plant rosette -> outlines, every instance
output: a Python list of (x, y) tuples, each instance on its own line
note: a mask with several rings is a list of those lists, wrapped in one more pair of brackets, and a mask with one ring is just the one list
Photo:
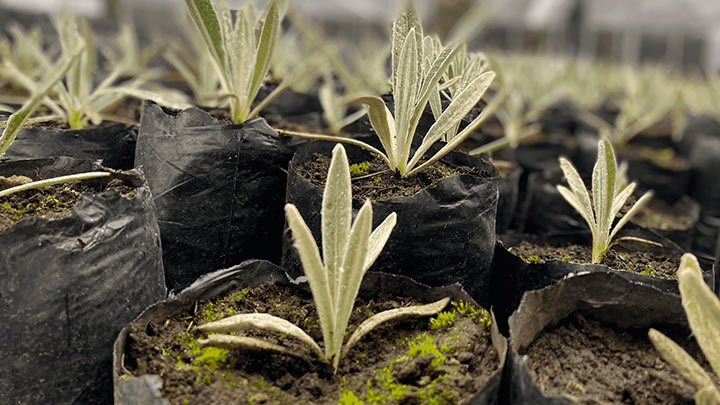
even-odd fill
[[(691, 164), (687, 158), (681, 156), (672, 148), (657, 149), (651, 147), (636, 145), (628, 145), (622, 148), (617, 147), (617, 155), (618, 161), (624, 161), (628, 163), (627, 177), (637, 181), (641, 190), (654, 190), (657, 198), (660, 198), (671, 204), (679, 200), (690, 190), (692, 177)], [(591, 172), (597, 156), (597, 145), (598, 137), (596, 133), (581, 132), (575, 135), (578, 141), (579, 150), (575, 159), (578, 169), (583, 176)]]
[(526, 293), (519, 307), (509, 319), (511, 347), (521, 355), (527, 356), (526, 372), (531, 375), (533, 383), (548, 397), (561, 397), (576, 403), (693, 403), (694, 388), (667, 364), (653, 346), (647, 335), (650, 326), (674, 337), (696, 358), (701, 352), (697, 345), (689, 339), (690, 333), (678, 295), (660, 291), (652, 287), (638, 284), (614, 274), (604, 273), (593, 273), (568, 278), (554, 285)]
[(283, 223), (282, 208), (285, 202), (286, 168), (292, 156), (291, 139), (279, 136), (262, 118), (254, 118), (242, 124), (228, 124), (197, 108), (176, 112), (169, 112), (149, 102), (144, 105), (136, 153), (136, 165), (143, 168), (154, 197), (163, 243), (163, 251), (168, 289), (181, 290), (202, 274), (239, 263), (250, 258), (266, 259), (275, 262), (280, 260)]
[[(311, 357), (307, 347), (285, 335), (263, 333), (265, 343), (280, 345), (287, 353), (203, 347), (197, 342), (206, 335), (194, 327), (230, 314), (244, 311), (274, 313), (287, 319), (319, 341), (321, 330), (307, 284), (291, 282), (282, 269), (265, 261), (251, 260), (229, 269), (206, 275), (175, 297), (153, 305), (120, 332), (114, 347), (115, 404), (153, 403), (226, 403), (230, 402), (305, 403), (397, 403), (404, 399), (428, 403), (464, 403), (478, 397), (493, 397), (499, 381), (506, 343), (493, 327), (490, 315), (479, 307), (458, 285), (431, 289), (405, 277), (371, 272), (364, 278), (350, 324), (352, 329), (370, 314), (414, 302), (427, 302), (447, 297), (457, 304), (448, 304), (444, 311), (433, 317), (420, 317), (390, 322), (367, 335), (348, 351), (335, 375), (330, 366)], [(236, 337), (246, 333), (255, 336), (252, 332), (237, 332)]]
[[(408, 276), (422, 283), (435, 286), (446, 285), (458, 282), (483, 306), (488, 288), (489, 272), (494, 247), (496, 209), (498, 198), (498, 177), (496, 168), (483, 156), (472, 156), (459, 152), (452, 152), (436, 166), (400, 182), (399, 177), (387, 172), (381, 173), (387, 167), (373, 155), (358, 147), (347, 145), (347, 152), (351, 165), (353, 189), (353, 212), (361, 207), (364, 198), (372, 198), (376, 220), (396, 211), (401, 226), (396, 227), (375, 265), (374, 270)], [(316, 141), (299, 148), (289, 165), (286, 202), (296, 205), (316, 239), (320, 233), (320, 211), (325, 178), (333, 144), (329, 142)], [(300, 276), (302, 272), (298, 256), (292, 247), (290, 236), (287, 232), (283, 240), (283, 266), (291, 276)], [(368, 137), (361, 140), (372, 144), (376, 138)], [(394, 191), (390, 195), (383, 190)]]
[[(111, 388), (111, 343), (120, 329), (150, 304), (166, 297), (159, 232), (150, 191), (140, 171), (110, 171), (109, 176), (70, 184), (63, 184), (19, 192), (0, 198), (0, 242), (4, 248), (0, 260), (0, 293), (2, 297), (0, 357), (6, 362), (0, 370), (0, 403), (109, 403)], [(0, 174), (11, 173), (16, 179), (48, 178), (89, 171), (107, 170), (88, 160), (55, 157), (43, 159), (0, 163)]]

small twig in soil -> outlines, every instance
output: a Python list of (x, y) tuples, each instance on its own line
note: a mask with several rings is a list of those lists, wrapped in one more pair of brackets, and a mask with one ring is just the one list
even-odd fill
[(382, 174), (389, 171), (386, 169), (381, 171), (364, 175), (352, 178), (351, 177), (351, 181), (359, 180), (361, 179), (368, 178)]

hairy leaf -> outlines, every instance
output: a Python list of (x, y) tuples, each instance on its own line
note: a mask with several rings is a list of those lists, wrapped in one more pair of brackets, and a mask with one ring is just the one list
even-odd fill
[(345, 254), (347, 243), (347, 238), (350, 233), (352, 218), (352, 199), (349, 163), (344, 148), (338, 143), (333, 149), (330, 167), (327, 175), (325, 188), (322, 200), (321, 227), (323, 258), (333, 300), (337, 300), (336, 293), (339, 280), (339, 275)]
[(648, 334), (651, 341), (661, 355), (673, 368), (677, 372), (699, 390), (709, 386), (713, 387), (713, 382), (702, 367), (680, 346), (660, 332), (651, 328)]
[(197, 343), (202, 347), (209, 346), (227, 349), (238, 349), (262, 351), (272, 351), (296, 357), (307, 361), (304, 355), (295, 351), (287, 349), (281, 346), (255, 338), (242, 336), (237, 336), (221, 334), (210, 334), (207, 338), (198, 340)]

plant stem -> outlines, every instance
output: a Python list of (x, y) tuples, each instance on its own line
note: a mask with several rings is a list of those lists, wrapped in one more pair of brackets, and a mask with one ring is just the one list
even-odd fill
[(0, 191), (0, 197), (4, 197), (19, 192), (38, 188), (48, 186), (76, 181), (91, 179), (110, 176), (111, 173), (95, 171), (96, 172), (88, 172), (71, 175), (57, 177), (49, 179), (37, 181), (13, 187)]

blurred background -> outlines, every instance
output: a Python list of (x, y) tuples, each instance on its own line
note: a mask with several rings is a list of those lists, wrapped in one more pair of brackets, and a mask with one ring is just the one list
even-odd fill
[[(416, 0), (417, 6), (423, 16), (425, 25), (442, 35), (448, 33), (456, 22), (473, 11), (471, 49), (476, 50), (503, 50), (562, 54), (574, 57), (599, 58), (626, 63), (654, 62), (691, 72), (717, 72), (720, 68), (720, 0), (484, 0), (480, 2), (482, 10), (472, 10), (476, 0)], [(0, 26), (5, 28), (11, 20), (37, 22), (36, 14), (57, 12), (68, 9), (92, 18), (95, 30), (112, 32), (119, 22), (132, 18), (143, 35), (152, 35), (156, 32), (170, 33), (177, 29), (173, 19), (167, 18), (169, 9), (183, 9), (184, 1), (175, 0), (0, 0)], [(353, 2), (341, 0), (295, 0), (290, 2), (294, 9), (324, 26), (328, 34), (356, 39), (369, 31), (385, 35), (388, 23), (396, 11), (400, 1), (372, 0)], [(227, 0), (230, 6), (245, 2), (240, 0)], [(255, 1), (261, 6), (264, 1)]]

